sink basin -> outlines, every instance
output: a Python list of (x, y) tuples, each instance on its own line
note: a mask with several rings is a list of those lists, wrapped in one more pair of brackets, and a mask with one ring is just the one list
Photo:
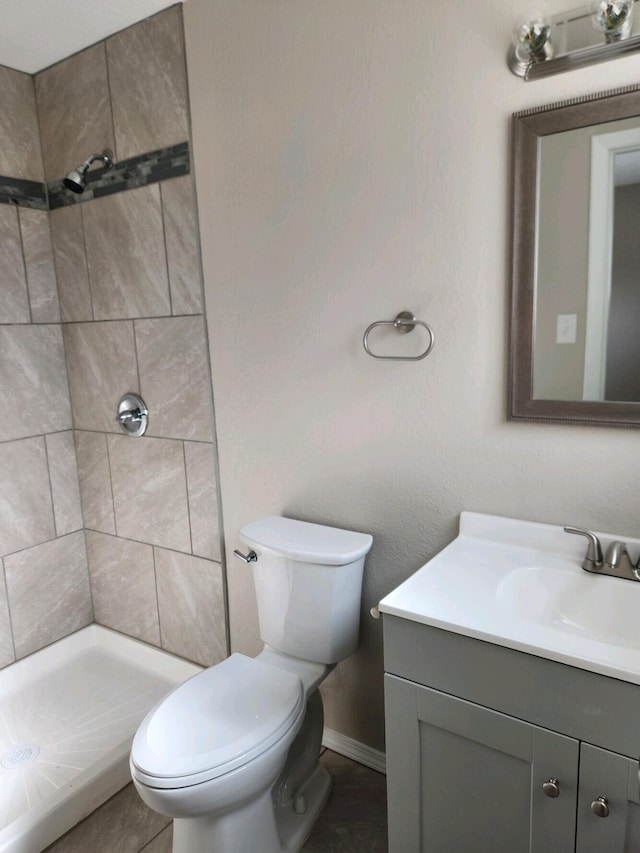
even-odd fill
[[(380, 602), (379, 612), (423, 623), (631, 682), (640, 684), (640, 582), (589, 573), (581, 568), (586, 545), (576, 537), (567, 535), (561, 527), (465, 512), (460, 517), (460, 532), (456, 539)], [(598, 534), (604, 547), (616, 538), (626, 541), (633, 555), (640, 551), (640, 541), (617, 535)]]
[(640, 583), (602, 576), (596, 577), (586, 572), (581, 574), (556, 568), (524, 567), (509, 571), (497, 587), (497, 597), (503, 606), (523, 619), (580, 636), (633, 648), (640, 648), (640, 629), (638, 625), (640, 614)]

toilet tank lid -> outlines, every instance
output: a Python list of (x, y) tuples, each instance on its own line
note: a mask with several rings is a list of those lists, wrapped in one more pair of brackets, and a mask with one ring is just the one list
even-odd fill
[(240, 530), (240, 537), (243, 542), (256, 550), (304, 562), (332, 565), (344, 565), (354, 562), (368, 553), (374, 540), (371, 535), (278, 516), (274, 516), (249, 523)]

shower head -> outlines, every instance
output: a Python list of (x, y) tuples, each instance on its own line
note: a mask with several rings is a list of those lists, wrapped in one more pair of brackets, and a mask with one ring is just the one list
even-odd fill
[(83, 193), (86, 187), (86, 175), (92, 163), (100, 159), (106, 168), (113, 168), (113, 154), (110, 149), (106, 149), (100, 154), (92, 155), (80, 165), (68, 173), (63, 180), (64, 186), (68, 189), (79, 194)]

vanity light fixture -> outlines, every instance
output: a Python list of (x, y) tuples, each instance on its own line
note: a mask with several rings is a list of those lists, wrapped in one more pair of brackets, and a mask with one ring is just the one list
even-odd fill
[(549, 37), (551, 26), (548, 19), (540, 18), (516, 26), (513, 33), (513, 46), (510, 58), (510, 67), (512, 71), (520, 76), (526, 76), (526, 72), (530, 65), (535, 62), (549, 60), (553, 55), (553, 47)]
[(640, 49), (640, 13), (634, 18), (633, 13), (636, 0), (596, 0), (586, 6), (546, 18), (534, 18), (514, 28), (513, 42), (508, 55), (508, 66), (513, 73), (527, 80), (548, 76), (636, 52)]

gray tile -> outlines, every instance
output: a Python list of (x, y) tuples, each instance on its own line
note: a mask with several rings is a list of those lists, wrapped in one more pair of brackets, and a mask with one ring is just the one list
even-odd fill
[(155, 184), (135, 190), (115, 194), (90, 202), (82, 207), (89, 276), (95, 320), (100, 320), (167, 315), (171, 313), (159, 185)]
[(188, 139), (188, 116), (186, 74), (181, 14), (179, 6), (175, 6), (113, 36), (107, 40), (107, 52), (118, 160), (178, 143)]
[(92, 432), (76, 431), (75, 436), (81, 499), (85, 528), (112, 534), (116, 533), (106, 435), (102, 433)]
[(74, 427), (78, 429), (87, 430), (115, 431), (119, 428), (115, 420), (118, 401), (125, 393), (138, 390), (138, 376), (132, 322), (72, 323), (63, 327)]
[(178, 441), (149, 438), (134, 439), (130, 437), (109, 435), (108, 444), (112, 478), (117, 534), (126, 538), (187, 552), (191, 551), (183, 444)]
[(13, 640), (4, 573), (3, 562), (0, 558), (0, 668), (10, 664), (15, 660), (15, 653), (13, 645)]
[(46, 181), (60, 179), (69, 171), (94, 153), (100, 153), (106, 146), (113, 149), (114, 145), (104, 42), (98, 43), (37, 74), (35, 78), (36, 96), (40, 125), (45, 176)]
[(203, 306), (200, 259), (195, 198), (192, 175), (188, 175), (161, 183), (161, 189), (172, 308), (172, 313), (176, 315), (203, 314)]
[(0, 205), (0, 269), (2, 273), (2, 299), (0, 303), (0, 323), (30, 323), (30, 315), (28, 294), (17, 209), (8, 205)]
[(71, 413), (61, 329), (59, 325), (33, 325), (29, 326), (0, 326), (0, 399), (5, 402), (0, 408), (0, 441), (64, 430), (71, 428)]
[(185, 442), (185, 454), (190, 518), (193, 554), (220, 561), (221, 555), (217, 495), (217, 480), (213, 444)]
[(142, 395), (150, 412), (149, 434), (160, 437), (180, 438), (203, 441), (213, 441), (211, 390), (211, 381), (207, 353), (204, 322), (203, 317), (175, 317), (163, 319), (135, 321), (135, 330)]
[(60, 321), (60, 312), (48, 212), (26, 208), (19, 208), (19, 216), (32, 320), (36, 323), (54, 323)]
[(155, 813), (143, 803), (131, 783), (47, 849), (46, 853), (137, 853), (171, 821), (168, 817)]
[(68, 206), (52, 211), (49, 215), (57, 279), (62, 320), (66, 322), (93, 320), (93, 315), (86, 257), (83, 226), (80, 206)]
[(12, 617), (16, 654), (19, 659), (93, 622), (84, 536), (84, 532), (80, 531), (4, 558), (9, 603)]
[(303, 847), (301, 853), (387, 853), (386, 776), (330, 751), (326, 751), (319, 761), (329, 772), (334, 782), (328, 802), (316, 823), (309, 838)]
[(33, 79), (31, 75), (0, 65), (0, 138), (2, 142), (0, 149), (0, 175), (43, 182), (43, 171), (40, 147), (40, 140)]
[(0, 444), (0, 555), (6, 555), (55, 537), (54, 520), (44, 439), (39, 437)]
[(141, 853), (172, 853), (173, 835), (173, 828), (170, 824), (166, 829), (161, 832), (156, 838), (145, 847)]
[(206, 666), (219, 662), (227, 656), (225, 628), (224, 598), (221, 566), (214, 562), (155, 547), (156, 570), (162, 646), (169, 651)]
[(87, 550), (95, 621), (133, 637), (160, 646), (160, 641), (153, 550), (152, 546), (87, 530)]
[(78, 480), (78, 472), (73, 432), (67, 431), (45, 436), (53, 502), (56, 531), (58, 537), (83, 528), (83, 521)]

